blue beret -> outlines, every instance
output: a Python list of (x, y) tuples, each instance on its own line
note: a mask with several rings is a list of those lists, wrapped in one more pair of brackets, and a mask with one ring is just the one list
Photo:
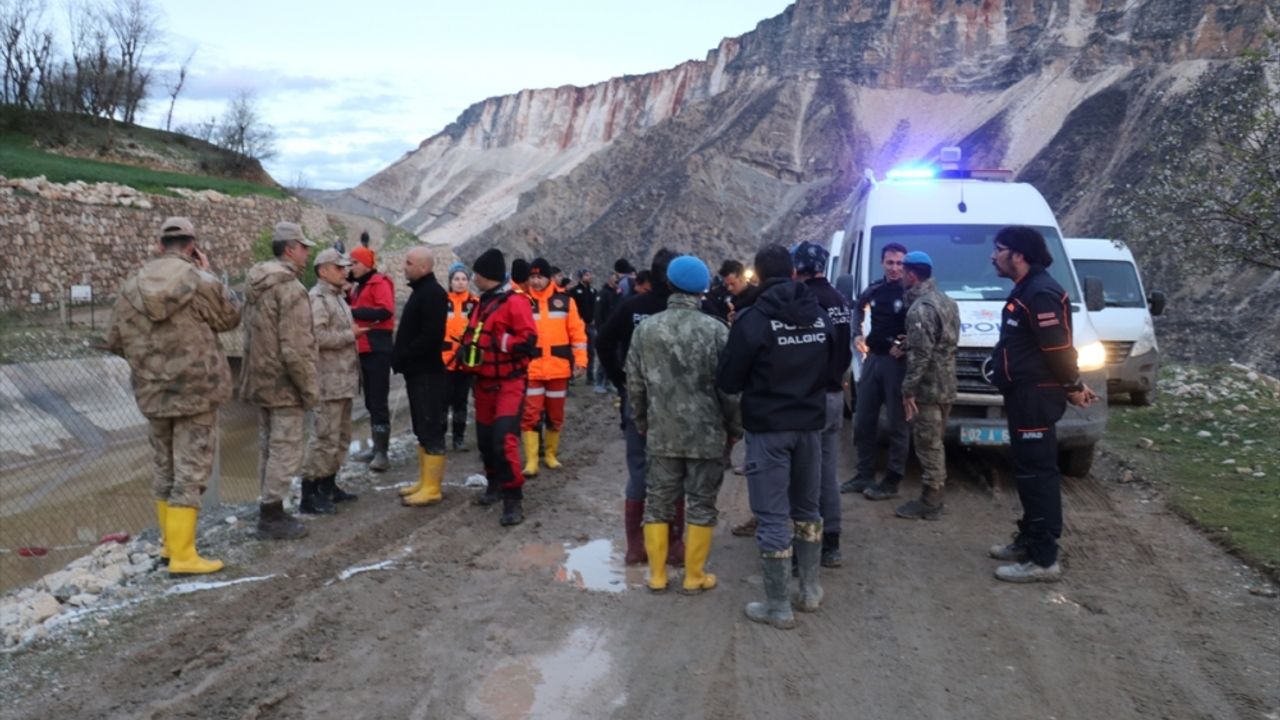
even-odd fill
[(932, 260), (928, 254), (922, 251), (911, 251), (905, 255), (903, 261), (904, 265), (924, 265), (932, 268), (933, 264)]
[(667, 269), (667, 279), (675, 289), (688, 293), (701, 293), (707, 290), (710, 279), (710, 273), (705, 263), (695, 256), (685, 255), (673, 259)]

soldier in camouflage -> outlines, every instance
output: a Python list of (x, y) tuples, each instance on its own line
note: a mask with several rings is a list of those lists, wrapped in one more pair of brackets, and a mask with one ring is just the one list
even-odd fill
[(222, 561), (202, 559), (195, 550), (195, 531), (200, 500), (213, 467), (217, 407), (231, 397), (231, 374), (215, 333), (231, 331), (240, 321), (240, 306), (228, 289), (209, 272), (209, 261), (196, 245), (194, 227), (188, 218), (172, 217), (161, 223), (161, 254), (149, 261), (125, 282), (118, 294), (106, 348), (128, 360), (134, 392), (140, 412), (148, 419), (154, 460), (153, 490), (162, 542), (161, 556), (168, 559), (171, 574), (204, 574), (222, 569)]
[(960, 329), (959, 309), (956, 302), (939, 290), (932, 276), (932, 259), (923, 251), (912, 251), (905, 255), (902, 283), (906, 291), (905, 297), (909, 305), (906, 313), (907, 363), (902, 389), (904, 416), (912, 424), (915, 452), (923, 469), (921, 498), (905, 503), (895, 510), (901, 518), (936, 520), (941, 519), (946, 475), (944, 437), (949, 411), (956, 397), (956, 353)]
[(244, 315), (245, 341), (240, 390), (241, 400), (259, 407), (259, 471), (261, 491), (257, 536), (266, 539), (293, 539), (306, 535), (306, 527), (283, 510), (283, 499), (288, 493), (292, 476), (297, 474), (302, 460), (305, 411), (318, 405), (317, 350), (309, 295), (298, 278), (306, 264), (313, 242), (305, 237), (297, 223), (278, 222), (272, 236), (273, 259), (256, 264), (249, 270)]
[(666, 281), (671, 289), (666, 310), (648, 317), (635, 328), (625, 363), (627, 398), (637, 432), (646, 438), (646, 501), (644, 507), (644, 540), (650, 571), (649, 588), (657, 593), (667, 590), (666, 565), (671, 524), (679, 497), (685, 496), (687, 538), (685, 542), (683, 592), (694, 595), (716, 586), (716, 577), (704, 571), (717, 514), (716, 501), (724, 471), (723, 457), (726, 444), (743, 436), (737, 397), (719, 391), (714, 384), (719, 355), (728, 340), (728, 329), (722, 321), (701, 312), (701, 294), (706, 291), (710, 276), (707, 266), (697, 257), (684, 256), (673, 259), (667, 269)]
[(302, 513), (333, 514), (336, 510), (335, 502), (355, 500), (356, 496), (339, 488), (336, 483), (336, 476), (346, 456), (351, 439), (351, 414), (354, 397), (360, 392), (360, 368), (352, 313), (343, 296), (343, 290), (351, 260), (333, 247), (319, 253), (314, 264), (318, 280), (309, 293), (318, 357), (319, 404), (313, 410), (314, 427), (307, 450), (302, 483), (302, 497), (299, 509)]

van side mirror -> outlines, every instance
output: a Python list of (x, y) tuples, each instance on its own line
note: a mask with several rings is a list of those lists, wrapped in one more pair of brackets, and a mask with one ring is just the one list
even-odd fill
[(1160, 291), (1152, 291), (1148, 297), (1149, 312), (1153, 316), (1157, 316), (1162, 314), (1166, 304), (1166, 298), (1164, 293)]
[(1105, 300), (1103, 283), (1101, 279), (1093, 276), (1086, 276), (1084, 279), (1084, 288), (1086, 309), (1091, 312), (1099, 311), (1105, 309)]

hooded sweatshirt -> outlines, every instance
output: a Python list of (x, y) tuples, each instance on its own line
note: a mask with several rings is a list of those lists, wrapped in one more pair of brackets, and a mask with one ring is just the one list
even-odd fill
[(819, 431), (825, 425), (825, 396), (828, 364), (834, 361), (834, 343), (829, 319), (812, 292), (802, 284), (788, 279), (770, 279), (764, 283), (754, 303), (737, 314), (717, 367), (717, 382), (721, 391), (731, 394), (741, 393), (742, 423), (747, 432)]
[(258, 263), (248, 273), (244, 320), (245, 340), (239, 397), (246, 402), (265, 408), (300, 406), (310, 408), (318, 402), (317, 346), (313, 330), (313, 318), (308, 293), (298, 279), (298, 270), (291, 264), (277, 259)]
[(141, 413), (148, 418), (184, 417), (206, 413), (230, 398), (232, 386), (229, 365), (215, 334), (234, 329), (240, 320), (240, 305), (228, 289), (212, 274), (199, 270), (188, 257), (175, 253), (166, 253), (150, 261), (124, 283), (119, 292), (107, 341), (107, 349), (129, 361), (133, 389)]

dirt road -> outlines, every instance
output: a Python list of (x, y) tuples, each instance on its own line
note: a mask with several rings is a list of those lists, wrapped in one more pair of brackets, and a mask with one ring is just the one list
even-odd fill
[[(726, 475), (712, 560), (721, 587), (699, 598), (647, 593), (640, 570), (620, 568), (622, 445), (608, 400), (580, 390), (572, 400), (561, 471), (544, 473), (528, 485), (527, 523), (509, 531), (497, 526), (497, 511), (468, 504), (469, 491), (455, 485), (442, 505), (416, 511), (399, 507), (392, 492), (367, 493), (341, 516), (311, 521), (312, 537), (289, 545), (248, 543), (224, 579), (276, 574), (268, 580), (157, 600), (126, 609), (88, 637), (0, 659), (0, 697), (6, 718), (746, 718), (1275, 718), (1280, 710), (1280, 610), (1276, 600), (1249, 594), (1254, 575), (1133, 487), (1090, 478), (1068, 482), (1065, 581), (1053, 586), (1011, 586), (993, 581), (985, 548), (1008, 535), (1018, 502), (1009, 482), (998, 474), (994, 490), (965, 472), (999, 457), (957, 464), (946, 518), (937, 524), (893, 519), (891, 505), (845, 496), (845, 568), (822, 572), (827, 598), (821, 613), (799, 616), (799, 628), (787, 633), (747, 622), (740, 607), (762, 593), (753, 541), (731, 537), (727, 527), (747, 516), (743, 478)], [(456, 483), (478, 468), (475, 451), (451, 456), (447, 476)]]

